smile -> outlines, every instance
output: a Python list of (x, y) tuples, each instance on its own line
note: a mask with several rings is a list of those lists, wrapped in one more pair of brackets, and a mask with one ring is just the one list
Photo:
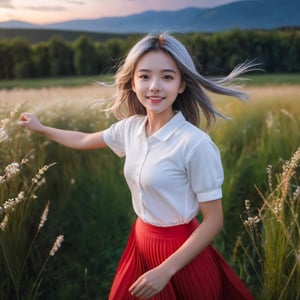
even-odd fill
[(163, 99), (164, 101), (164, 97), (154, 96), (150, 96), (146, 98), (152, 103), (160, 103)]

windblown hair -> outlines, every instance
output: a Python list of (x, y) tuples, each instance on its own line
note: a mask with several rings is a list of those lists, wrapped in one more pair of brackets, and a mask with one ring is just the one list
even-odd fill
[(125, 60), (115, 74), (115, 83), (117, 87), (117, 92), (114, 103), (109, 110), (112, 111), (116, 118), (121, 119), (137, 114), (146, 115), (146, 111), (144, 107), (138, 100), (136, 95), (132, 89), (132, 80), (136, 66), (140, 58), (145, 54), (151, 51), (163, 51), (168, 54), (173, 58), (181, 73), (182, 80), (187, 84), (184, 92), (178, 95), (173, 105), (174, 110), (181, 111), (186, 120), (198, 127), (200, 124), (202, 114), (206, 120), (207, 128), (215, 121), (217, 115), (226, 117), (216, 110), (207, 92), (208, 91), (241, 99), (247, 99), (247, 94), (238, 90), (229, 87), (229, 84), (233, 82), (238, 76), (252, 69), (253, 64), (247, 63), (235, 67), (229, 75), (223, 78), (215, 79), (210, 79), (201, 75), (196, 69), (195, 65), (188, 51), (182, 43), (172, 36), (168, 34), (160, 34), (156, 36), (152, 35), (148, 35), (137, 42), (129, 52)]

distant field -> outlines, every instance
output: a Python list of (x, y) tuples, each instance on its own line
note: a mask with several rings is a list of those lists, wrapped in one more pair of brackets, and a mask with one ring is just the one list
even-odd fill
[(105, 33), (73, 31), (56, 30), (44, 29), (8, 29), (0, 28), (0, 40), (11, 39), (22, 37), (27, 40), (31, 43), (38, 43), (49, 40), (52, 36), (61, 36), (65, 40), (70, 41), (74, 41), (79, 38), (80, 35), (85, 35), (90, 37), (94, 41), (104, 41), (110, 38), (126, 38), (129, 36), (126, 34), (119, 34)]
[(34, 88), (39, 89), (37, 88), (52, 87), (76, 87), (80, 86), (91, 85), (97, 82), (107, 82), (111, 81), (112, 77), (111, 75), (99, 75), (95, 76), (84, 76), (82, 77), (78, 76), (74, 77), (52, 78), (40, 78), (32, 79), (10, 80), (0, 80), (0, 89), (5, 89), (22, 88), (29, 89)]
[[(113, 75), (97, 75), (99, 76), (70, 77), (56, 78), (52, 78), (12, 80), (4, 80), (0, 81), (0, 89), (26, 88), (59, 87), (57, 86), (66, 87), (73, 87), (78, 86), (91, 85), (96, 82), (106, 82), (111, 81)], [(266, 85), (300, 85), (300, 74), (260, 74), (258, 75), (245, 75), (245, 77), (250, 79), (246, 83), (246, 85), (257, 85), (261, 86)]]
[(257, 85), (266, 85), (270, 84), (281, 85), (285, 84), (292, 85), (296, 84), (294, 85), (300, 84), (300, 74), (259, 74), (254, 75), (246, 75), (245, 77), (249, 78), (251, 80), (246, 84)]

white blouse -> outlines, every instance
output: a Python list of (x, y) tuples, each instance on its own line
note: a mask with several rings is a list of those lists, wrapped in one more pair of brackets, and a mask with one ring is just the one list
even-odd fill
[(158, 226), (170, 226), (187, 223), (197, 215), (199, 207), (199, 202), (203, 202), (222, 198), (222, 191), (221, 187), (224, 177), (220, 154), (218, 149), (207, 134), (187, 121), (180, 111), (175, 116), (164, 125), (159, 131), (148, 137), (145, 133), (146, 116), (133, 116), (115, 123), (104, 131), (104, 139), (106, 144), (120, 157), (126, 156), (124, 168), (125, 177), (131, 192), (134, 211), (143, 221)]

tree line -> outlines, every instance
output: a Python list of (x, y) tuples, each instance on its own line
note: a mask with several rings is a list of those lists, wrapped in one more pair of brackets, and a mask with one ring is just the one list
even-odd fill
[[(0, 79), (12, 79), (75, 76), (106, 74), (115, 72), (117, 66), (140, 36), (132, 35), (125, 39), (112, 38), (102, 42), (94, 42), (87, 35), (82, 35), (73, 42), (69, 42), (58, 36), (54, 36), (46, 42), (42, 42), (32, 45), (27, 40), (20, 38), (9, 40), (0, 40)], [(176, 35), (187, 47), (191, 53), (200, 72), (206, 75), (224, 74), (230, 72), (236, 65), (248, 60), (259, 62), (264, 70), (269, 73), (291, 73), (300, 72), (300, 31), (295, 29), (271, 31), (247, 31), (233, 30), (220, 33), (207, 34), (197, 33), (182, 35)]]

